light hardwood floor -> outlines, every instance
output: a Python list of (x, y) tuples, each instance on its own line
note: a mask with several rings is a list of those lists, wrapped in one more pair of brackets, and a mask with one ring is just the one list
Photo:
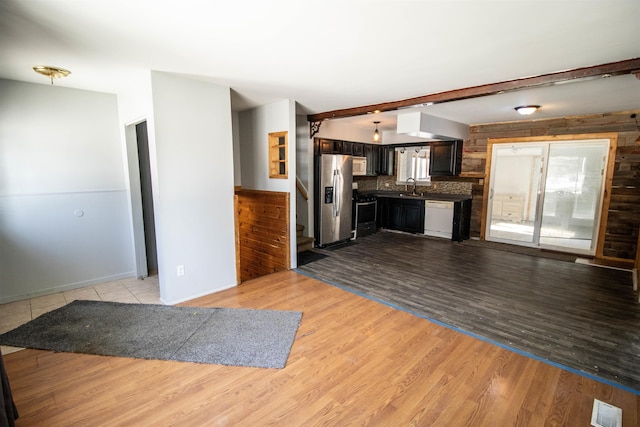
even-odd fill
[(589, 426), (594, 397), (622, 408), (624, 426), (638, 426), (639, 397), (629, 392), (579, 376), (476, 339), (289, 270), (250, 281), (238, 287), (188, 302), (182, 305), (259, 308), (303, 311), (303, 317), (285, 369), (266, 369), (145, 360), (26, 350), (6, 355), (5, 362), (20, 415), (17, 426), (167, 426), (171, 425), (190, 426), (343, 426), (348, 425), (415, 426)]

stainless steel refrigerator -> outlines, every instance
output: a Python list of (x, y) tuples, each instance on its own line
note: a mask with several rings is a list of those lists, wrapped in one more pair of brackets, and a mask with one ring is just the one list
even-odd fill
[(352, 156), (346, 155), (330, 155), (324, 154), (320, 156), (318, 167), (319, 171), (318, 181), (319, 180), (318, 208), (319, 218), (318, 239), (319, 247), (343, 240), (351, 238), (352, 220), (352, 175), (353, 171)]

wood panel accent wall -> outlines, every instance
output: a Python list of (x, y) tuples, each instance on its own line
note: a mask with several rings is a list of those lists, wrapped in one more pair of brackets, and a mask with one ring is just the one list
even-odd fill
[(236, 224), (239, 282), (290, 269), (289, 193), (251, 190), (241, 190), (236, 192)]
[(636, 141), (640, 133), (635, 121), (630, 117), (632, 113), (640, 114), (640, 110), (633, 111), (547, 119), (479, 125), (470, 126), (470, 138), (464, 141), (463, 150), (461, 179), (472, 180), (473, 184), (472, 193), (473, 197), (471, 227), (471, 235), (478, 238), (481, 234), (482, 202), (484, 195), (484, 178), (487, 155), (488, 140), (496, 138), (512, 138), (582, 134), (597, 134), (614, 132), (618, 134), (617, 146), (609, 208), (602, 251), (602, 257), (610, 259), (635, 260), (640, 221), (640, 146)]

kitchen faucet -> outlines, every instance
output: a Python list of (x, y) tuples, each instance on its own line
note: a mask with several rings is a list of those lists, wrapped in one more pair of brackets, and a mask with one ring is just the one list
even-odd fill
[(415, 179), (413, 177), (409, 177), (408, 179), (407, 177), (405, 184), (405, 191), (409, 191), (408, 190), (409, 181), (412, 180), (413, 182), (413, 186), (412, 193), (410, 194), (415, 195), (416, 193), (416, 188), (417, 184)]

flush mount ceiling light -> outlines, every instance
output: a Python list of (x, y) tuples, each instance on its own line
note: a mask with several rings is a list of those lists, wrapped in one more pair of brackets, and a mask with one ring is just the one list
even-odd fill
[(60, 78), (68, 76), (71, 72), (67, 70), (62, 68), (42, 65), (33, 66), (33, 70), (38, 73), (46, 76), (50, 78), (51, 84), (53, 84), (53, 78)]
[(372, 140), (375, 142), (379, 142), (380, 140), (380, 134), (377, 127), (380, 122), (381, 121), (376, 121), (372, 122), (375, 124), (375, 131), (374, 131)]
[(527, 105), (525, 106), (521, 106), (515, 107), (515, 109), (519, 114), (524, 115), (528, 115), (532, 114), (540, 108), (540, 106), (538, 105)]

